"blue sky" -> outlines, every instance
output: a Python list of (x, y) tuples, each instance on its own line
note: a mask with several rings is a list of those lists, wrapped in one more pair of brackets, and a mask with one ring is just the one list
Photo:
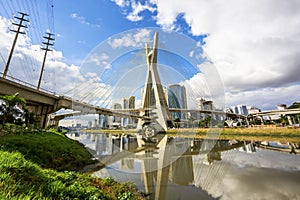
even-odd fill
[(126, 18), (122, 13), (122, 9), (117, 6), (112, 2), (103, 0), (97, 1), (94, 0), (82, 1), (79, 5), (71, 1), (57, 0), (55, 1), (56, 14), (57, 18), (62, 20), (56, 20), (56, 32), (62, 36), (57, 38), (57, 43), (56, 47), (63, 50), (66, 57), (75, 60), (79, 58), (79, 62), (95, 47), (104, 40), (113, 35), (133, 28), (147, 26), (152, 26), (156, 23), (150, 23), (144, 24), (140, 22), (133, 23), (126, 19)]
[[(121, 8), (112, 1), (106, 0), (97, 0), (99, 1), (92, 0), (82, 1), (78, 4), (68, 1), (62, 0), (54, 0), (55, 8), (55, 15), (58, 20), (55, 21), (55, 31), (61, 36), (57, 38), (56, 48), (64, 50), (65, 56), (74, 61), (78, 61), (78, 57), (82, 59), (83, 56), (87, 54), (100, 43), (113, 35), (132, 29), (148, 27), (160, 27), (153, 18), (156, 12), (144, 11), (141, 14), (144, 20), (136, 21), (131, 21), (126, 18), (126, 13), (132, 9), (126, 8)], [(189, 26), (179, 16), (178, 18), (177, 25), (183, 28), (177, 31), (184, 33), (198, 41), (203, 42), (202, 37), (189, 34)]]
[[(43, 79), (42, 87), (64, 93), (72, 90), (72, 82), (84, 82), (88, 78), (95, 78), (93, 73), (83, 74), (83, 64), (92, 60), (109, 66), (107, 54), (95, 55), (90, 56), (112, 38), (120, 36), (126, 31), (148, 27), (162, 28), (177, 33), (182, 33), (199, 45), (216, 70), (224, 88), (225, 102), (227, 106), (242, 104), (257, 106), (263, 109), (276, 109), (276, 104), (283, 103), (289, 105), (295, 101), (299, 101), (300, 88), (299, 84), (300, 80), (299, 67), (300, 42), (299, 38), (300, 32), (300, 2), (296, 0), (283, 1), (279, 0), (231, 0), (227, 2), (198, 0), (182, 1), (174, 0), (171, 5), (168, 0), (146, 0), (142, 1), (130, 0), (78, 0), (74, 1), (60, 0), (0, 0), (0, 51), (1, 55), (0, 68), (2, 73), (14, 35), (10, 30), (13, 17), (19, 11), (27, 12), (30, 16), (30, 23), (25, 36), (20, 37), (8, 75), (34, 83), (39, 74), (43, 53), (40, 49), (42, 38), (46, 31), (54, 32), (56, 37), (54, 51), (49, 53)], [(202, 85), (201, 78), (191, 73), (187, 79), (193, 85)], [(175, 49), (188, 46), (175, 37), (174, 44), (178, 44)], [(174, 65), (174, 61), (169, 63), (165, 60), (160, 60), (165, 64)], [(194, 51), (190, 51), (186, 54), (195, 56)], [(188, 62), (194, 63), (191, 58)], [(184, 53), (180, 52), (180, 56)]]

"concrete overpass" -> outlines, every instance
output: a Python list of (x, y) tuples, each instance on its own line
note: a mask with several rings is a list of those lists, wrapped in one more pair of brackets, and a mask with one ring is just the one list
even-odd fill
[[(50, 124), (57, 125), (58, 125), (58, 122), (66, 117), (75, 116), (86, 114), (104, 114), (110, 116), (118, 116), (126, 118), (131, 118), (138, 119), (140, 118), (145, 119), (151, 121), (152, 117), (142, 116), (138, 115), (141, 111), (145, 111), (146, 110), (141, 108), (137, 109), (105, 109), (97, 107), (96, 106), (94, 112), (89, 112), (91, 113), (85, 112), (85, 113), (78, 111), (74, 111), (58, 113), (54, 113), (50, 114), (50, 120), (51, 120)], [(178, 112), (187, 113), (187, 112), (192, 113), (203, 113), (208, 114), (225, 116), (231, 118), (246, 119), (246, 116), (232, 113), (229, 113), (221, 111), (210, 110), (190, 109), (185, 109), (169, 108), (170, 113), (174, 112)], [(149, 111), (153, 109), (149, 108), (151, 109), (145, 109)], [(81, 109), (77, 109), (75, 110), (79, 110)]]
[(294, 108), (296, 109), (292, 109), (276, 110), (264, 111), (252, 114), (249, 114), (254, 116), (258, 115), (256, 116), (262, 116), (277, 115), (289, 115), (300, 114), (300, 108)]
[[(15, 79), (11, 77), (4, 78), (0, 77), (0, 95), (12, 95), (19, 92), (19, 96), (24, 98), (27, 101), (26, 106), (29, 111), (34, 113), (40, 120), (42, 128), (46, 126), (49, 114), (53, 113), (63, 108), (68, 109), (77, 110), (75, 111), (80, 111), (80, 114), (105, 114), (110, 115), (117, 114), (112, 112), (112, 110), (107, 109), (98, 107), (82, 102), (73, 99), (69, 97), (58, 95), (49, 91), (38, 90), (32, 85), (28, 83)], [(12, 79), (10, 80), (6, 78)]]
[[(40, 120), (42, 128), (49, 122), (48, 115), (52, 114), (50, 118), (53, 120), (52, 124), (57, 124), (59, 120), (63, 119), (64, 117), (76, 115), (93, 114), (101, 114), (111, 116), (117, 116), (135, 118), (141, 118), (151, 120), (150, 117), (140, 115), (141, 111), (145, 111), (145, 109), (117, 109), (115, 110), (103, 108), (75, 100), (70, 97), (59, 95), (49, 91), (43, 90), (37, 90), (34, 86), (30, 84), (14, 78), (7, 76), (7, 78), (0, 77), (0, 95), (11, 95), (17, 93), (22, 97), (26, 99), (27, 103), (27, 107), (29, 111), (34, 113)], [(232, 113), (228, 113), (221, 111), (208, 110), (190, 109), (185, 109), (169, 108), (169, 112), (181, 112), (202, 113), (222, 115), (232, 118), (246, 119), (248, 117)], [(295, 109), (275, 110), (265, 111), (253, 114), (250, 115), (255, 116), (285, 115), (300, 114), (300, 108)], [(53, 114), (57, 111), (64, 108), (65, 109), (71, 109), (75, 112), (69, 113)], [(152, 110), (149, 107), (148, 110)]]
[(293, 115), (295, 115), (300, 114), (300, 108), (296, 108), (292, 109), (276, 110), (264, 111), (256, 113), (249, 114), (247, 117), (249, 118), (254, 117), (259, 117), (262, 121), (263, 123), (263, 116), (266, 116), (270, 118), (272, 116), (279, 116), (284, 115), (282, 116), (287, 116), (289, 124), (289, 125), (293, 125), (293, 123), (292, 119)]

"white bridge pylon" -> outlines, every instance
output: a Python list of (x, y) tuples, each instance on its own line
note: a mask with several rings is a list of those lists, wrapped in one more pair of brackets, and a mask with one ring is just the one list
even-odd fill
[[(166, 131), (169, 127), (173, 127), (173, 123), (163, 89), (157, 68), (157, 62), (158, 40), (158, 32), (155, 32), (153, 46), (151, 52), (148, 44), (146, 44), (145, 51), (146, 55), (147, 67), (148, 67), (145, 84), (143, 91), (142, 98), (142, 111), (140, 112), (140, 116), (144, 116), (152, 118), (150, 121), (146, 119), (139, 118), (137, 128), (138, 130), (143, 128), (144, 123), (152, 123), (157, 131)], [(152, 103), (154, 99), (156, 103)]]

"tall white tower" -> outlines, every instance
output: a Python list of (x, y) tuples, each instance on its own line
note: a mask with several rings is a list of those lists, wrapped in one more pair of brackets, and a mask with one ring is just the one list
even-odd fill
[[(167, 103), (162, 85), (160, 79), (157, 68), (157, 62), (158, 40), (158, 32), (155, 32), (154, 38), (153, 49), (150, 51), (149, 45), (147, 43), (145, 48), (146, 54), (146, 59), (148, 68), (146, 78), (146, 80), (142, 96), (142, 111), (140, 112), (140, 116), (146, 116), (152, 118), (151, 120), (147, 120), (142, 118), (139, 119), (137, 129), (141, 129), (146, 122), (155, 124), (157, 131), (166, 131), (169, 127), (173, 127), (173, 122), (169, 110)], [(155, 98), (155, 104), (151, 106), (151, 98)], [(153, 88), (153, 93), (152, 91)]]

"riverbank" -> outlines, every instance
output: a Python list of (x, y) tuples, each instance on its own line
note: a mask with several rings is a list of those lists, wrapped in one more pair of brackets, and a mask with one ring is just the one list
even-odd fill
[(173, 130), (167, 131), (168, 135), (181, 135), (192, 136), (196, 138), (213, 138), (230, 140), (232, 139), (237, 140), (268, 141), (291, 142), (300, 143), (300, 128), (278, 127), (251, 127), (249, 128), (212, 128), (206, 129), (208, 128), (202, 128), (190, 130)]
[[(285, 127), (263, 126), (255, 126), (257, 127), (241, 128), (189, 128), (171, 129), (166, 132), (169, 136), (193, 137), (196, 138), (207, 138), (209, 137), (217, 139), (225, 139), (232, 140), (230, 139), (241, 140), (264, 141), (292, 142), (299, 143), (300, 141), (300, 128), (290, 127)], [(96, 133), (123, 134), (135, 135), (137, 131), (133, 130), (85, 130), (85, 132)]]
[(8, 134), (0, 138), (0, 145), (1, 149), (7, 151), (12, 152), (16, 151), (21, 153), (25, 159), (29, 160), (37, 164), (43, 168), (48, 168), (53, 169), (59, 171), (77, 171), (86, 165), (93, 163), (92, 156), (84, 147), (84, 146), (76, 141), (70, 139), (66, 137), (62, 134), (54, 131), (48, 131), (46, 132), (37, 133), (29, 134)]
[(76, 141), (70, 139), (59, 133), (53, 131), (51, 132), (44, 132), (33, 134), (16, 135), (12, 134), (8, 134), (0, 137), (0, 199), (143, 199), (143, 197), (135, 188), (133, 184), (129, 183), (122, 184), (113, 180), (109, 177), (105, 179), (93, 178), (89, 175), (76, 172), (88, 164), (94, 163), (90, 154), (83, 145)]

